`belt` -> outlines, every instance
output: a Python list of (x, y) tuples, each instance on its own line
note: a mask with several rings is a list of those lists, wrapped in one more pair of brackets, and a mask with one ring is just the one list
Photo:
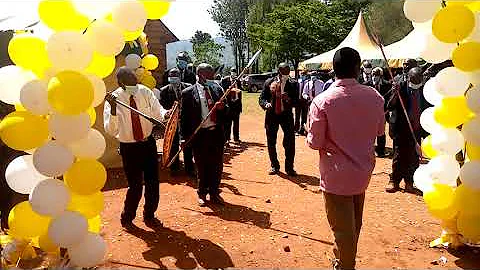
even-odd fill
[(212, 131), (216, 130), (216, 126), (210, 126), (212, 127), (202, 128), (202, 130)]

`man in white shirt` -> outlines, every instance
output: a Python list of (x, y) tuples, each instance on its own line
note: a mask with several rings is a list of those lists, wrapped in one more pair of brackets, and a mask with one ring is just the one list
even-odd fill
[[(191, 144), (198, 173), (198, 204), (202, 207), (206, 205), (206, 196), (210, 194), (210, 201), (213, 203), (223, 205), (224, 202), (220, 195), (220, 184), (223, 171), (223, 158), (225, 138), (224, 133), (224, 126), (226, 111), (225, 104), (220, 100), (223, 95), (223, 89), (213, 80), (215, 71), (211, 65), (205, 64), (201, 64), (197, 67), (198, 83), (186, 89), (182, 93), (181, 128), (182, 137), (187, 141), (192, 138)], [(198, 133), (196, 135), (194, 130), (206, 119)], [(213, 110), (212, 114), (207, 119), (210, 110)]]
[(318, 74), (313, 74), (311, 77), (310, 81), (307, 82), (304, 87), (302, 96), (305, 101), (306, 99), (308, 106), (312, 102), (314, 98), (322, 92), (323, 92), (324, 82), (320, 79), (318, 78)]
[(126, 197), (123, 211), (121, 215), (121, 223), (124, 228), (129, 229), (133, 226), (132, 221), (136, 218), (136, 213), (142, 194), (143, 189), (142, 180), (145, 182), (145, 202), (143, 218), (146, 225), (151, 227), (162, 226), (161, 222), (155, 218), (155, 213), (158, 207), (159, 199), (159, 178), (157, 152), (156, 142), (152, 135), (153, 124), (139, 115), (128, 109), (123, 107), (117, 107), (116, 100), (121, 101), (159, 121), (163, 120), (163, 115), (166, 111), (161, 107), (159, 102), (152, 91), (146, 87), (138, 83), (135, 73), (131, 70), (125, 67), (120, 67), (117, 73), (117, 80), (120, 87), (111, 94), (107, 95), (107, 101), (104, 107), (104, 127), (106, 132), (118, 139), (120, 142), (120, 152), (122, 159), (124, 169), (129, 186)]

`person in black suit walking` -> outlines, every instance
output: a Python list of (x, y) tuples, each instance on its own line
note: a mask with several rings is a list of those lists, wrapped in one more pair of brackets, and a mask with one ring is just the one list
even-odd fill
[[(201, 207), (206, 206), (206, 196), (210, 194), (210, 202), (221, 205), (225, 203), (220, 196), (220, 190), (219, 188), (223, 171), (224, 138), (224, 121), (227, 108), (225, 104), (220, 100), (223, 94), (223, 90), (214, 80), (215, 69), (210, 64), (202, 64), (197, 67), (198, 83), (186, 89), (182, 93), (181, 129), (182, 137), (187, 140), (194, 136), (195, 129), (206, 119), (198, 133), (193, 138), (191, 144), (198, 171), (198, 177), (199, 183), (197, 192), (199, 197), (198, 202)], [(213, 113), (207, 118), (208, 112), (213, 109)]]
[[(234, 87), (239, 90), (231, 91), (226, 99), (229, 108), (227, 118), (225, 124), (225, 137), (227, 144), (231, 139), (232, 127), (233, 125), (233, 135), (235, 143), (240, 143), (239, 127), (240, 125), (240, 116), (242, 112), (242, 100), (241, 83), (239, 79)], [(237, 72), (235, 68), (231, 68), (231, 75), (223, 78), (221, 81), (222, 88), (226, 91), (230, 88), (237, 77)]]
[(269, 155), (271, 163), (270, 175), (279, 174), (280, 166), (277, 156), (276, 145), (279, 126), (281, 126), (284, 133), (283, 145), (285, 150), (286, 159), (285, 164), (286, 173), (291, 176), (296, 176), (297, 174), (294, 169), (295, 145), (294, 120), (292, 109), (298, 101), (298, 83), (289, 78), (290, 69), (289, 65), (285, 63), (281, 63), (278, 68), (279, 72), (278, 76), (270, 79), (265, 82), (264, 87), (259, 99), (259, 104), (266, 112), (265, 121), (265, 125)]
[[(179, 69), (173, 67), (168, 73), (168, 80), (169, 84), (160, 89), (160, 103), (164, 109), (168, 110), (167, 114), (167, 118), (168, 118), (175, 102), (179, 102), (180, 109), (181, 107), (181, 95), (183, 90), (191, 86), (191, 84), (181, 82), (181, 78), (180, 77), (181, 73)], [(184, 161), (185, 171), (190, 175), (194, 175), (195, 170), (193, 160), (193, 154), (191, 149), (192, 148), (188, 147), (183, 150), (184, 156)], [(179, 149), (180, 141), (180, 124), (173, 140), (170, 156), (172, 157), (176, 154)], [(180, 163), (178, 156), (170, 168), (172, 172), (178, 172), (180, 169)]]
[[(372, 72), (372, 80), (373, 86), (377, 91), (378, 93), (382, 95), (385, 101), (384, 105), (385, 117), (386, 122), (390, 121), (389, 120), (389, 113), (387, 108), (387, 104), (391, 97), (392, 90), (392, 84), (383, 78), (383, 70), (379, 67), (375, 67)], [(383, 158), (386, 156), (385, 150), (386, 144), (386, 135), (381, 136), (377, 137), (377, 141), (376, 152), (378, 157)]]

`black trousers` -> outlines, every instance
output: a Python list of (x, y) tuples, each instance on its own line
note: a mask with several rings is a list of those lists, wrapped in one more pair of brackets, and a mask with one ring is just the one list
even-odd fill
[(294, 130), (295, 132), (304, 131), (304, 125), (305, 125), (307, 121), (308, 107), (308, 103), (306, 100), (302, 99), (300, 100), (299, 100), (297, 105), (295, 108), (295, 119)]
[[(391, 181), (396, 184), (398, 184), (403, 180), (409, 184), (413, 184), (414, 180), (413, 177), (416, 170), (419, 166), (419, 157), (416, 151), (416, 145), (415, 141), (409, 131), (408, 133), (397, 134), (394, 138), (394, 155), (393, 159), (392, 168)], [(417, 140), (420, 141), (420, 135), (417, 135)]]
[(122, 215), (122, 220), (127, 221), (131, 221), (136, 218), (136, 213), (143, 191), (143, 181), (145, 184), (145, 196), (144, 219), (154, 218), (159, 202), (159, 175), (156, 143), (152, 135), (145, 142), (129, 143), (120, 143), (120, 149), (124, 170), (126, 175), (129, 187), (127, 193), (125, 201), (124, 208)]
[(235, 141), (238, 141), (240, 138), (239, 134), (240, 116), (240, 112), (232, 112), (227, 116), (225, 124), (225, 140), (227, 140), (227, 141), (231, 139), (232, 128), (233, 126), (233, 136)]
[[(386, 135), (382, 135), (384, 136), (378, 136), (377, 139), (377, 144), (375, 149), (376, 153), (380, 155), (384, 155), (385, 154), (386, 144)], [(385, 113), (385, 120), (387, 124), (389, 121), (389, 113)]]
[(224, 137), (224, 132), (223, 128), (217, 128), (213, 130), (201, 129), (196, 136), (192, 144), (193, 152), (197, 167), (199, 184), (197, 192), (199, 196), (205, 196), (209, 193), (211, 197), (219, 194), (219, 188), (223, 172)]
[[(192, 148), (188, 145), (183, 151), (183, 155), (184, 161), (185, 171), (189, 172), (194, 171), (193, 154)], [(180, 148), (180, 131), (177, 129), (172, 145), (170, 153), (171, 158), (172, 157), (177, 153)], [(180, 160), (178, 155), (171, 167), (174, 170), (178, 170), (180, 167)]]
[(294, 169), (295, 147), (295, 138), (294, 125), (293, 114), (290, 112), (285, 112), (279, 115), (271, 113), (266, 116), (265, 124), (267, 139), (268, 150), (272, 168), (280, 169), (280, 164), (278, 160), (276, 148), (277, 138), (279, 127), (281, 127), (284, 133), (283, 146), (285, 150), (285, 154), (286, 158), (285, 163), (285, 167), (286, 171)]

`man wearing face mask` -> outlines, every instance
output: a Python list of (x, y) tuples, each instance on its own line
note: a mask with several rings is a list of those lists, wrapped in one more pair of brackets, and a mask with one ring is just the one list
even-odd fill
[[(202, 207), (206, 205), (206, 197), (210, 194), (210, 202), (221, 205), (225, 203), (220, 196), (220, 184), (223, 171), (224, 135), (224, 122), (226, 111), (226, 105), (220, 100), (223, 95), (223, 90), (214, 80), (215, 70), (210, 64), (200, 64), (197, 68), (197, 73), (199, 82), (183, 91), (182, 96), (181, 127), (182, 138), (189, 140), (194, 134), (197, 127), (202, 124), (201, 130), (192, 139), (191, 144), (198, 172), (198, 204)], [(213, 113), (207, 118), (208, 114), (213, 109)], [(205, 123), (201, 123), (206, 119)]]
[(265, 125), (269, 155), (271, 163), (271, 169), (267, 172), (271, 175), (279, 174), (280, 164), (277, 157), (276, 145), (279, 126), (281, 127), (284, 133), (283, 145), (285, 150), (285, 167), (286, 173), (290, 176), (298, 176), (294, 169), (295, 145), (294, 119), (292, 109), (298, 101), (299, 94), (298, 83), (290, 79), (290, 66), (286, 63), (281, 63), (278, 68), (279, 72), (278, 76), (267, 80), (265, 83), (264, 88), (260, 96), (259, 101), (260, 106), (266, 111), (265, 121)]
[[(372, 74), (373, 87), (376, 89), (379, 94), (381, 94), (385, 101), (384, 105), (385, 117), (385, 121), (388, 122), (389, 114), (387, 108), (387, 103), (390, 98), (391, 89), (392, 85), (384, 79), (383, 75), (383, 71), (381, 67), (377, 67), (373, 69)], [(383, 158), (386, 156), (385, 150), (386, 142), (386, 134), (381, 136), (377, 137), (377, 141), (376, 152), (378, 157)]]
[(373, 72), (372, 65), (369, 61), (364, 61), (363, 64), (362, 72), (359, 78), (359, 83), (368, 86), (373, 86), (372, 75), (372, 70)]
[[(169, 71), (168, 76), (168, 80), (169, 84), (160, 90), (160, 103), (164, 109), (168, 110), (167, 117), (169, 117), (172, 108), (175, 102), (179, 102), (180, 107), (181, 109), (181, 95), (183, 90), (191, 86), (190, 84), (181, 82), (180, 75), (180, 69), (174, 68)], [(193, 175), (194, 173), (193, 155), (192, 151), (190, 147), (184, 149), (184, 160), (185, 170), (188, 174)], [(170, 155), (172, 157), (176, 154), (179, 148), (180, 140), (180, 132), (178, 127), (177, 131), (173, 141), (171, 150)], [(170, 168), (172, 172), (178, 172), (180, 168), (179, 156), (171, 166)]]
[(122, 157), (123, 166), (129, 186), (126, 197), (123, 211), (121, 215), (121, 223), (124, 228), (129, 229), (133, 226), (132, 223), (136, 216), (136, 212), (142, 195), (144, 181), (145, 185), (145, 202), (143, 218), (146, 226), (161, 226), (161, 222), (155, 218), (155, 213), (158, 207), (159, 199), (159, 178), (156, 142), (152, 135), (153, 124), (127, 108), (117, 106), (116, 100), (119, 100), (144, 113), (151, 116), (159, 121), (162, 121), (166, 112), (161, 106), (158, 100), (150, 89), (138, 84), (137, 77), (133, 71), (125, 67), (120, 67), (117, 73), (117, 79), (120, 87), (111, 94), (107, 95), (104, 110), (104, 127), (107, 133), (117, 138), (120, 142), (120, 153)]
[[(180, 72), (179, 76), (181, 81), (181, 82), (188, 83), (192, 85), (196, 83), (196, 77), (189, 67), (190, 63), (190, 58), (188, 54), (184, 52), (182, 52), (177, 55), (176, 62), (176, 67)], [(168, 72), (170, 71), (167, 71), (164, 76), (164, 82), (165, 86), (167, 81), (168, 83)]]
[[(392, 111), (392, 115), (390, 119), (390, 135), (394, 141), (394, 153), (391, 178), (386, 188), (386, 192), (394, 193), (400, 190), (400, 181), (405, 180), (405, 191), (411, 193), (415, 192), (413, 175), (419, 166), (419, 156), (416, 149), (416, 142), (420, 142), (422, 130), (420, 123), (420, 118), (422, 109), (425, 105), (423, 99), (423, 79), (422, 70), (417, 67), (410, 70), (408, 74), (408, 82), (401, 83), (398, 91), (399, 93), (392, 94), (392, 99), (390, 100), (388, 108)], [(399, 100), (399, 96), (403, 101), (407, 114), (406, 116)], [(413, 136), (406, 117), (408, 117), (411, 123), (413, 129), (414, 137)]]
[(408, 74), (410, 70), (416, 67), (418, 67), (418, 62), (414, 59), (407, 59), (403, 64), (403, 70), (402, 74), (395, 76), (394, 81), (395, 82), (399, 84), (404, 83), (408, 83)]
[[(242, 112), (242, 100), (241, 83), (239, 79), (234, 87), (239, 91), (232, 90), (226, 99), (229, 108), (227, 118), (225, 124), (225, 137), (227, 145), (231, 138), (232, 128), (233, 126), (233, 135), (235, 143), (240, 143), (239, 128), (240, 130), (240, 116)], [(221, 81), (221, 85), (225, 92), (227, 91), (238, 76), (236, 68), (231, 68), (230, 72), (230, 76), (225, 77)]]

